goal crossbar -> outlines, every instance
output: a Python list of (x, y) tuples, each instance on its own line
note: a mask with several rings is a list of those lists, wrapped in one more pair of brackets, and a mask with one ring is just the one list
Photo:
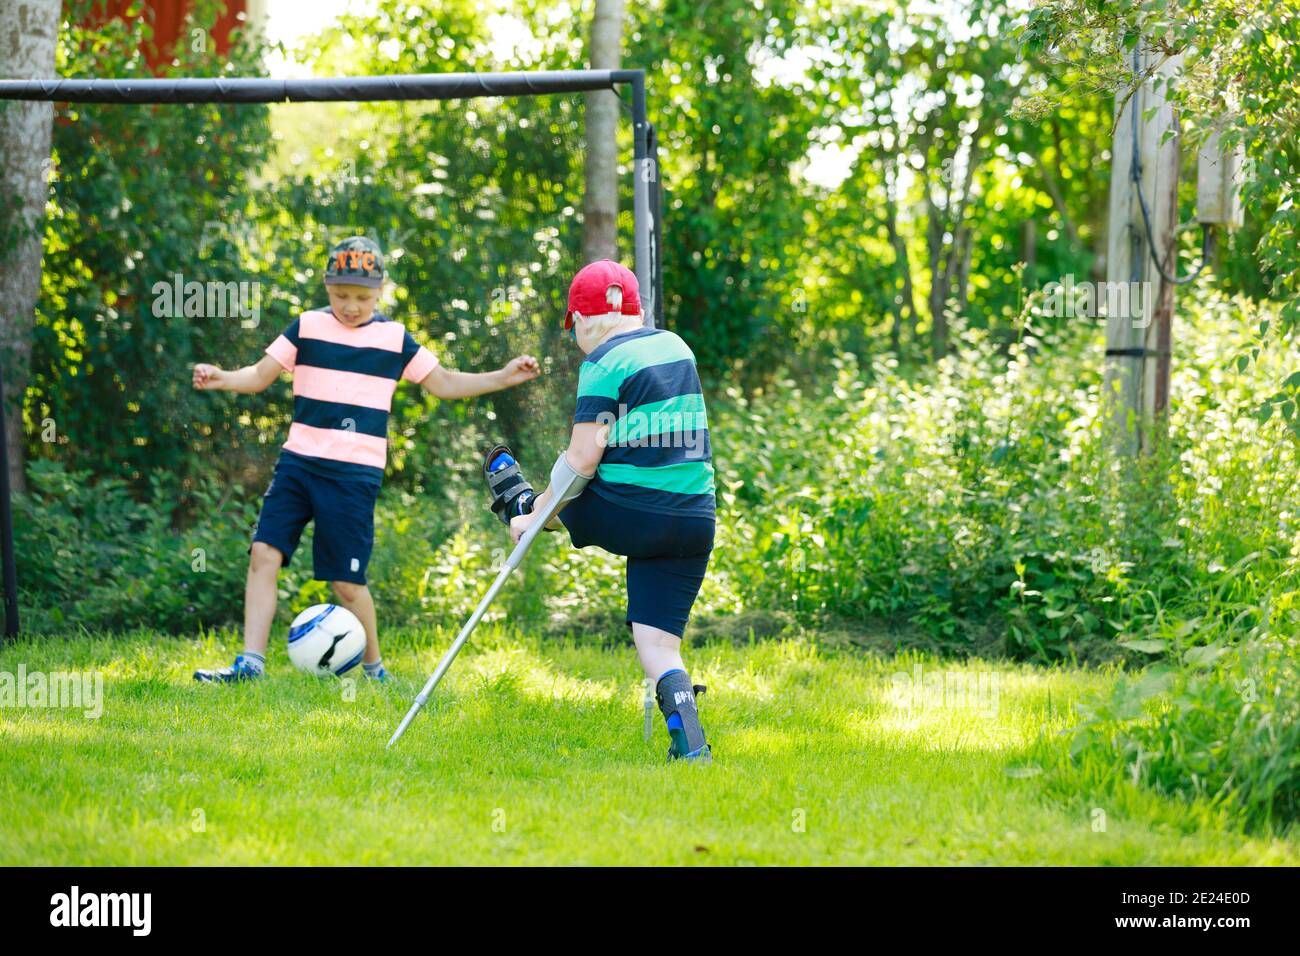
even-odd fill
[(625, 84), (643, 87), (643, 70), (568, 70), (483, 73), (407, 74), (400, 75), (288, 79), (255, 77), (205, 78), (72, 79), (0, 80), (0, 99), (109, 104), (252, 103), (410, 100), (535, 95), (614, 89)]

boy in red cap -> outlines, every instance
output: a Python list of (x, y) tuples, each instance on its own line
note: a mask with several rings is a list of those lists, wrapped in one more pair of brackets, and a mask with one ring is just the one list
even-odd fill
[(195, 389), (262, 392), (285, 371), (293, 374), (294, 418), (264, 499), (252, 545), (246, 586), (244, 651), (229, 668), (195, 671), (196, 681), (233, 682), (261, 677), (276, 603), (278, 570), (289, 564), (307, 521), (314, 520), (313, 571), (315, 579), (330, 581), (337, 601), (356, 615), (366, 630), (366, 647), (361, 661), (366, 677), (384, 681), (373, 601), (365, 581), (373, 543), (373, 513), (386, 462), (387, 420), (398, 381), (413, 380), (440, 399), (455, 399), (487, 394), (531, 380), (539, 374), (538, 362), (528, 354), (517, 357), (495, 372), (471, 374), (445, 368), (398, 323), (375, 310), (385, 279), (384, 261), (377, 243), (358, 235), (339, 243), (330, 253), (324, 277), (329, 307), (304, 312), (269, 346), (259, 363), (230, 372), (204, 363), (193, 367)]
[(693, 352), (677, 334), (643, 326), (637, 279), (629, 269), (607, 259), (585, 266), (572, 281), (564, 324), (587, 357), (580, 367), (574, 423), (568, 449), (556, 460), (547, 490), (535, 495), (506, 446), (496, 446), (485, 459), (485, 473), (493, 498), (492, 508), (509, 526), (516, 543), (559, 488), (567, 500), (558, 516), (576, 548), (594, 545), (626, 557), (627, 617), (643, 670), (656, 684), (656, 695), (670, 738), (669, 759), (709, 762), (711, 753), (696, 710), (696, 697), (704, 688), (691, 683), (680, 655), (681, 638), (706, 571), (714, 540), (715, 494), (707, 416)]

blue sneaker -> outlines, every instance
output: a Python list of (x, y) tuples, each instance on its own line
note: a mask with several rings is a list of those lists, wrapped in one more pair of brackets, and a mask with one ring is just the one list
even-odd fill
[(363, 665), (363, 668), (366, 678), (381, 683), (386, 683), (388, 678), (387, 670), (381, 664), (376, 671), (372, 672)]
[(233, 683), (260, 678), (263, 673), (251, 665), (242, 654), (236, 657), (233, 665), (227, 668), (208, 670), (196, 670), (193, 675), (194, 679), (201, 682), (222, 683)]

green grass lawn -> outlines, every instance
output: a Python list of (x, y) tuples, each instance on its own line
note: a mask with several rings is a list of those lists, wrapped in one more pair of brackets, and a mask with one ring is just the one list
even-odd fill
[[(652, 741), (643, 738), (642, 684), (632, 648), (539, 641), (499, 627), (483, 627), (398, 747), (386, 753), (384, 745), (452, 635), (442, 632), (385, 634), (389, 686), (316, 680), (292, 672), (281, 644), (272, 647), (268, 678), (256, 686), (199, 686), (189, 678), (194, 667), (230, 662), (237, 644), (230, 632), (189, 641), (140, 633), (120, 637), (28, 640), (0, 650), (0, 671), (102, 670), (105, 708), (97, 720), (74, 710), (0, 707), (0, 864), (1194, 864), (1296, 864), (1300, 840), (1250, 837), (1207, 825), (1192, 809), (1137, 791), (1120, 800), (1083, 793), (1051, 798), (1030, 745), (1070, 724), (1074, 703), (1114, 679), (1106, 672), (831, 652), (802, 641), (704, 644), (688, 651), (693, 678), (710, 686), (700, 709), (716, 755), (712, 766), (665, 765), (666, 735), (656, 710)], [(892, 674), (913, 674), (986, 674), (996, 681), (997, 698), (901, 701)]]

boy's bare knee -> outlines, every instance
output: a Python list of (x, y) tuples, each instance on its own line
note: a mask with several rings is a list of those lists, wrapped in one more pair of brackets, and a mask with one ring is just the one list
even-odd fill
[(341, 581), (333, 581), (332, 586), (335, 596), (341, 601), (346, 602), (350, 602), (359, 598), (366, 589), (365, 585), (357, 584), (353, 582)]
[(262, 541), (256, 541), (252, 543), (250, 554), (250, 568), (254, 573), (280, 569), (283, 557), (278, 549)]
[(633, 622), (632, 629), (635, 643), (641, 646), (674, 650), (680, 647), (681, 638), (667, 631), (644, 624)]

